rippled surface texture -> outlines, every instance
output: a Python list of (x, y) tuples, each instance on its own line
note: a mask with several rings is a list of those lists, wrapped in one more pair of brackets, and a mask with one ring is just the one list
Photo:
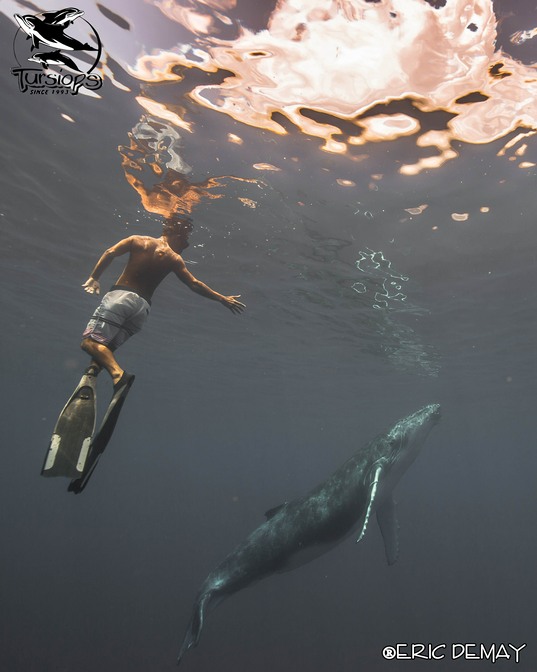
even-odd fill
[[(401, 642), (526, 644), (519, 669), (537, 668), (534, 627), (535, 393), (535, 211), (537, 102), (535, 3), (481, 0), (270, 0), (179, 0), (78, 2), (87, 26), (76, 38), (103, 45), (95, 72), (105, 79), (102, 88), (62, 94), (21, 92), (11, 70), (29, 44), (14, 17), (61, 9), (55, 4), (4, 0), (0, 6), (2, 56), (0, 104), (3, 350), (1, 388), (5, 436), (2, 445), (2, 623), (1, 668), (13, 672), (136, 672), (172, 669), (197, 588), (217, 563), (263, 520), (263, 512), (309, 490), (370, 439), (424, 404), (440, 402), (443, 417), (420, 457), (399, 485), (400, 560), (388, 569), (376, 528), (357, 546), (350, 541), (305, 567), (258, 584), (223, 604), (210, 618), (200, 645), (184, 662), (184, 670), (390, 671), (414, 664), (382, 659), (383, 647)], [(117, 356), (137, 377), (111, 443), (84, 495), (70, 496), (61, 481), (38, 476), (54, 422), (87, 361), (77, 346), (96, 301), (80, 289), (103, 250), (128, 234), (160, 235), (162, 219), (189, 213), (195, 225), (184, 257), (192, 273), (223, 294), (240, 294), (248, 310), (238, 317), (193, 294), (171, 277), (157, 290), (147, 326)], [(446, 658), (426, 664), (436, 671), (489, 669), (491, 662)], [(104, 374), (97, 395), (102, 413), (111, 390)], [(111, 285), (122, 268), (118, 261), (102, 279)], [(66, 74), (66, 60), (44, 72)]]

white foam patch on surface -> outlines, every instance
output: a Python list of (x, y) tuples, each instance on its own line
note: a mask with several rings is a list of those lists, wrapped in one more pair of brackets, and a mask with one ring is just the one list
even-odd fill
[[(362, 0), (285, 0), (278, 3), (265, 30), (255, 33), (243, 28), (235, 40), (198, 39), (196, 48), (183, 46), (141, 57), (131, 72), (147, 82), (181, 77), (173, 72), (174, 66), (181, 65), (210, 72), (229, 71), (234, 74), (221, 83), (194, 87), (190, 94), (197, 102), (247, 124), (278, 133), (286, 133), (273, 114), (283, 114), (305, 133), (322, 138), (325, 150), (342, 153), (351, 145), (373, 140), (385, 140), (419, 131), (419, 123), (407, 116), (388, 126), (383, 120), (369, 119), (366, 127), (359, 116), (377, 104), (410, 97), (422, 111), (446, 110), (456, 115), (448, 124), (437, 161), (408, 167), (407, 174), (419, 172), (424, 167), (434, 167), (457, 155), (446, 147), (453, 139), (476, 143), (490, 142), (519, 127), (537, 128), (537, 82), (535, 67), (524, 65), (495, 49), (497, 23), (491, 0), (447, 0), (445, 6), (437, 9), (424, 0), (383, 0), (373, 3)], [(354, 121), (358, 131), (344, 142), (332, 136), (342, 133), (336, 118)], [(303, 114), (304, 109), (332, 115), (333, 123), (320, 123)], [(484, 95), (479, 102), (456, 102), (476, 90)], [(210, 5), (225, 10), (228, 4), (215, 2)]]

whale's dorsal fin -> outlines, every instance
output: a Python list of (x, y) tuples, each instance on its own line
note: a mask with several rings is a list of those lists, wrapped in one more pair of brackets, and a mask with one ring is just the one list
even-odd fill
[(376, 513), (379, 526), (384, 541), (386, 557), (388, 564), (392, 565), (397, 561), (399, 553), (399, 545), (398, 532), (399, 528), (396, 514), (394, 497), (390, 497), (378, 508)]
[(266, 512), (265, 513), (265, 517), (269, 520), (275, 516), (282, 509), (287, 505), (287, 501), (282, 504), (277, 506), (270, 509)]
[(365, 534), (373, 508), (381, 474), (384, 465), (381, 461), (376, 464), (370, 486), (366, 512), (363, 521), (363, 525), (356, 543), (360, 542)]

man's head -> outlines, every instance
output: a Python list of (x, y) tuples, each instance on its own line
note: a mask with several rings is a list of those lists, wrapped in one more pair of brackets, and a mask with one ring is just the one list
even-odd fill
[(166, 219), (163, 224), (162, 236), (165, 238), (170, 246), (175, 252), (180, 253), (186, 249), (189, 245), (189, 236), (193, 229), (193, 224), (191, 218), (187, 216), (174, 214)]

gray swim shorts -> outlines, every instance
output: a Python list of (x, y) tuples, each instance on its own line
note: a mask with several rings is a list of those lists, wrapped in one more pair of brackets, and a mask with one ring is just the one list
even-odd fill
[(90, 338), (105, 345), (112, 351), (116, 349), (121, 345), (131, 336), (140, 331), (148, 316), (150, 309), (150, 303), (135, 292), (113, 287), (102, 299), (100, 304), (94, 313), (83, 333), (83, 338)]

